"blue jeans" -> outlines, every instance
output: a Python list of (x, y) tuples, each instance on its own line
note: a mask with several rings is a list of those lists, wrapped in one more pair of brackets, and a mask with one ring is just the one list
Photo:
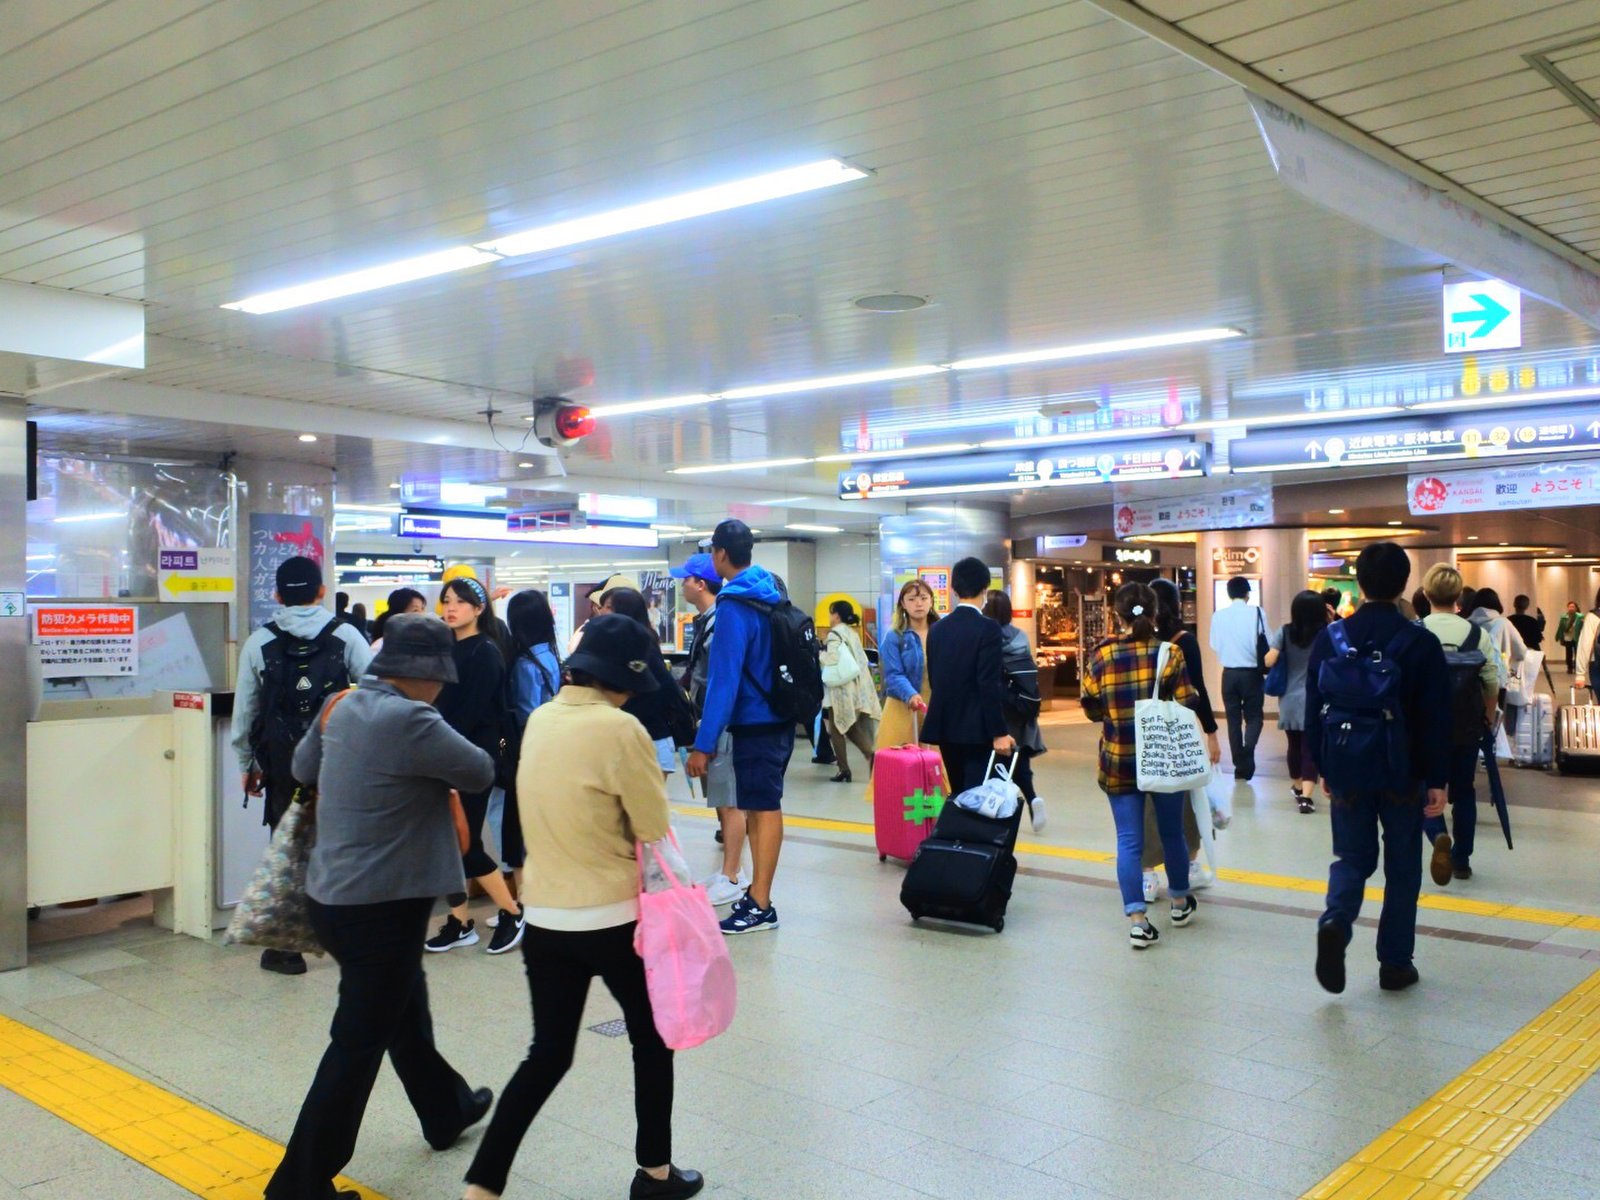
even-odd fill
[(1360, 912), (1366, 883), (1379, 866), (1379, 830), (1383, 836), (1384, 895), (1377, 938), (1377, 958), (1382, 965), (1409, 966), (1414, 953), (1417, 904), (1422, 876), (1423, 789), (1419, 787), (1409, 792), (1334, 796), (1330, 810), (1335, 861), (1331, 864), (1323, 924), (1334, 923), (1342, 928), (1347, 942)]
[[(1146, 911), (1142, 885), (1142, 862), (1144, 838), (1144, 806), (1147, 794), (1140, 791), (1108, 796), (1117, 832), (1117, 876), (1126, 915)], [(1171, 898), (1180, 900), (1189, 895), (1189, 855), (1183, 832), (1183, 809), (1190, 801), (1185, 793), (1149, 793), (1164, 851)]]
[[(1448, 795), (1452, 815), (1453, 833), (1452, 860), (1456, 865), (1469, 865), (1475, 842), (1476, 812), (1475, 779), (1479, 756), (1478, 746), (1451, 750)], [(1423, 829), (1430, 843), (1446, 832), (1445, 818), (1442, 814), (1438, 817), (1424, 819)]]

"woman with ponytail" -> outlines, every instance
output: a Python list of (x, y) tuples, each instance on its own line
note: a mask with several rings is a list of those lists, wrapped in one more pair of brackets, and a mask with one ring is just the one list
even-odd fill
[[(1134, 705), (1155, 695), (1193, 706), (1198, 702), (1181, 655), (1170, 648), (1164, 660), (1156, 626), (1157, 601), (1149, 586), (1132, 581), (1117, 589), (1113, 607), (1123, 632), (1103, 642), (1092, 651), (1082, 677), (1082, 703), (1088, 717), (1103, 724), (1099, 756), (1099, 784), (1108, 797), (1117, 831), (1117, 874), (1133, 950), (1143, 950), (1160, 938), (1147, 918), (1141, 878), (1146, 794), (1137, 788)], [(1152, 793), (1147, 796), (1153, 806), (1168, 867), (1172, 924), (1189, 924), (1198, 906), (1190, 890), (1188, 853), (1184, 838), (1182, 813), (1189, 800), (1183, 793)]]

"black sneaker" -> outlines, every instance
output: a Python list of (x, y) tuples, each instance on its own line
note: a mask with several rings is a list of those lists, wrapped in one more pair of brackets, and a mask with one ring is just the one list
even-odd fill
[(670, 1165), (668, 1177), (664, 1180), (653, 1179), (642, 1168), (637, 1171), (630, 1189), (630, 1200), (685, 1200), (699, 1193), (704, 1187), (704, 1178), (698, 1171), (682, 1170)]
[(1411, 987), (1419, 982), (1420, 976), (1414, 965), (1409, 963), (1402, 966), (1396, 966), (1388, 964), (1380, 964), (1379, 981), (1381, 989), (1387, 991), (1401, 991)]
[(1315, 969), (1317, 980), (1326, 991), (1335, 994), (1343, 993), (1346, 985), (1345, 954), (1347, 941), (1344, 930), (1333, 921), (1325, 921), (1319, 925), (1317, 933), (1317, 955)]
[(497, 921), (487, 950), (490, 955), (502, 954), (516, 947), (522, 939), (526, 923), (520, 905), (515, 915), (505, 910), (500, 910), (497, 916)]
[(438, 1140), (429, 1139), (431, 1147), (437, 1151), (445, 1151), (455, 1145), (465, 1131), (478, 1123), (490, 1110), (493, 1104), (493, 1092), (487, 1088), (479, 1088), (474, 1091), (463, 1113), (459, 1127), (447, 1137)]
[(1181, 904), (1175, 904), (1170, 910), (1170, 918), (1173, 925), (1180, 926), (1188, 924), (1196, 912), (1198, 905), (1195, 897), (1191, 895), (1183, 900)]
[(1159, 932), (1148, 921), (1131, 923), (1129, 929), (1130, 947), (1135, 950), (1143, 950), (1159, 941), (1160, 937)]
[(288, 976), (304, 975), (307, 971), (307, 965), (303, 955), (296, 952), (267, 949), (262, 952), (260, 963), (261, 969)]
[(441, 953), (460, 947), (475, 945), (480, 940), (475, 930), (475, 922), (470, 919), (463, 924), (452, 914), (447, 916), (438, 933), (432, 938), (425, 941), (425, 948), (428, 952)]

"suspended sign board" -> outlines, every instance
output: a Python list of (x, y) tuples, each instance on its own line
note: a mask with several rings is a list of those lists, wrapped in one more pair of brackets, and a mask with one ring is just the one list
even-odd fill
[(1546, 464), (1409, 476), (1407, 492), (1409, 511), (1417, 516), (1600, 504), (1600, 461), (1587, 460), (1557, 464)]
[(1274, 519), (1273, 491), (1270, 486), (1255, 485), (1214, 494), (1152, 500), (1118, 500), (1113, 504), (1115, 533), (1119, 539), (1161, 533), (1229, 529), (1271, 524)]
[(1346, 465), (1574, 452), (1600, 449), (1600, 404), (1499, 410), (1486, 403), (1485, 410), (1432, 414), (1386, 420), (1316, 425), (1299, 431), (1252, 435), (1233, 440), (1229, 448), (1231, 470), (1238, 472), (1314, 469)]
[(1496, 279), (1448, 283), (1443, 285), (1443, 348), (1449, 354), (1521, 347), (1521, 291)]
[(841, 499), (972, 491), (997, 491), (1107, 483), (1115, 480), (1200, 477), (1208, 473), (1210, 446), (1187, 439), (1170, 438), (1105, 446), (1065, 447), (1026, 457), (1003, 453), (976, 454), (903, 461), (880, 468), (854, 467), (840, 473), (839, 494)]
[(159, 550), (158, 569), (158, 587), (161, 600), (176, 602), (203, 602), (226, 603), (232, 600), (237, 586), (235, 576), (235, 552), (231, 549)]

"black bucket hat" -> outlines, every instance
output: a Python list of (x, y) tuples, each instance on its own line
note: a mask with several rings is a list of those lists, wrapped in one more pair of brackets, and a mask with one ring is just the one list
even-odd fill
[(578, 649), (564, 663), (569, 670), (586, 674), (611, 690), (639, 694), (654, 692), (659, 687), (650, 669), (650, 652), (657, 647), (654, 633), (632, 618), (610, 613), (597, 616), (584, 625)]
[(456, 683), (458, 678), (454, 657), (455, 637), (450, 628), (439, 618), (431, 614), (414, 614), (396, 613), (386, 621), (381, 649), (368, 668), (369, 673), (380, 677), (416, 679)]

